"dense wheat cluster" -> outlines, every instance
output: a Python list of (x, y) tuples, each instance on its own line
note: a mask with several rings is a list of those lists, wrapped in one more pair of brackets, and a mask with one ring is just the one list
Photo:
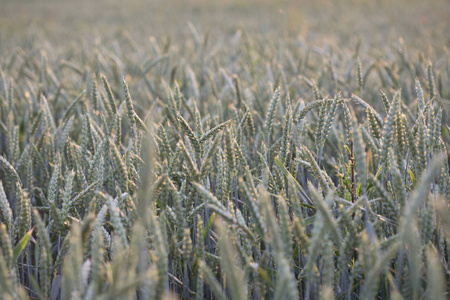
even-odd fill
[(447, 150), (449, 145), (448, 104), (450, 97), (450, 57), (448, 52), (421, 51), (408, 47), (398, 38), (372, 51), (358, 42), (341, 46), (313, 43), (298, 37), (273, 40), (238, 30), (223, 41), (210, 42), (210, 36), (191, 25), (183, 39), (152, 38), (145, 47), (126, 33), (73, 48), (56, 47), (34, 40), (0, 54), (0, 299), (333, 299), (447, 299), (450, 286), (450, 177)]

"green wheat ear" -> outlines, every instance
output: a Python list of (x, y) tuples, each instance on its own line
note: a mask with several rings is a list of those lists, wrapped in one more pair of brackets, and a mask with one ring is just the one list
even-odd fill
[(384, 125), (382, 133), (382, 141), (381, 158), (385, 161), (387, 160), (388, 156), (388, 150), (391, 145), (393, 138), (394, 122), (396, 118), (398, 107), (400, 101), (400, 97), (401, 91), (397, 91), (395, 95), (391, 105), (390, 106), (388, 114), (387, 119), (384, 123)]
[(278, 87), (275, 91), (272, 97), (266, 117), (265, 124), (265, 130), (267, 135), (269, 135), (273, 126), (273, 122), (275, 114), (281, 95), (281, 87)]
[[(13, 250), (10, 236), (11, 236), (6, 227), (5, 224), (1, 223), (0, 226), (0, 250), (1, 248), (0, 255), (2, 259), (3, 257), (4, 268), (7, 270), (12, 268), (14, 262), (13, 261)], [(6, 282), (6, 280), (8, 279), (4, 278)]]
[(13, 228), (13, 214), (8, 200), (3, 187), (2, 181), (0, 181), (0, 213), (1, 219), (0, 219), (6, 228), (6, 231), (11, 235)]

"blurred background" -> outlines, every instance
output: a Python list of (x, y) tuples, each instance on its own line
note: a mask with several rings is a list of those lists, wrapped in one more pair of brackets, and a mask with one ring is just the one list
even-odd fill
[(211, 39), (218, 39), (235, 34), (237, 30), (242, 30), (249, 34), (258, 35), (276, 39), (282, 37), (300, 37), (313, 42), (331, 41), (339, 45), (360, 40), (366, 44), (376, 47), (400, 36), (404, 38), (405, 45), (426, 51), (428, 47), (435, 47), (434, 51), (445, 51), (450, 42), (450, 0), (440, 0), (419, 1), (411, 0), (380, 0), (376, 1), (350, 0), (333, 1), (319, 0), (312, 1), (302, 0), (216, 0), (168, 0), (164, 1), (146, 0), (77, 0), (0, 0), (0, 47), (16, 46), (22, 41), (28, 41), (31, 36), (35, 39), (43, 39), (54, 44), (78, 43), (80, 39), (99, 37), (106, 38), (122, 33), (130, 34), (138, 43), (147, 43), (149, 36), (178, 38), (190, 33), (189, 22), (201, 32), (209, 30)]

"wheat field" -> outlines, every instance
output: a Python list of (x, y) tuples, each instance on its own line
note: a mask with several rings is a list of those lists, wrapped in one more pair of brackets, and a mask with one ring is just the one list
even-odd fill
[(363, 1), (225, 0), (115, 1), (0, 1), (0, 299), (432, 299), (448, 299), (450, 287), (450, 179), (449, 160), (450, 66), (449, 1)]

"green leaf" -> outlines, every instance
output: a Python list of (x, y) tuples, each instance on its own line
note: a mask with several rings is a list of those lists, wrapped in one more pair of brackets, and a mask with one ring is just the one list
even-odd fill
[(316, 220), (316, 216), (314, 215), (315, 216), (308, 217), (303, 219), (302, 222), (301, 222), (304, 227), (309, 226), (313, 224), (314, 224), (315, 220)]
[(34, 274), (28, 273), (31, 284), (33, 288), (33, 292), (36, 293), (39, 299), (46, 299), (46, 298), (43, 293), (39, 286), (39, 285), (36, 279), (33, 275)]
[(285, 167), (281, 161), (276, 157), (275, 156), (275, 161), (277, 165), (286, 177), (288, 177), (295, 185), (300, 192), (301, 195), (304, 200), (307, 200), (304, 202), (308, 202), (309, 205), (314, 206), (313, 202), (311, 201), (306, 192), (300, 184)]
[(208, 233), (209, 229), (212, 228), (212, 227), (216, 214), (213, 212), (210, 217), (208, 221), (207, 226), (204, 227), (202, 234), (202, 240), (205, 241)]
[(411, 181), (413, 185), (413, 187), (416, 183), (416, 179), (411, 169), (409, 168), (408, 170)]
[(13, 262), (17, 261), (18, 258), (25, 248), (29, 240), (34, 229), (33, 227), (31, 230), (26, 233), (15, 247), (14, 246), (13, 253)]

